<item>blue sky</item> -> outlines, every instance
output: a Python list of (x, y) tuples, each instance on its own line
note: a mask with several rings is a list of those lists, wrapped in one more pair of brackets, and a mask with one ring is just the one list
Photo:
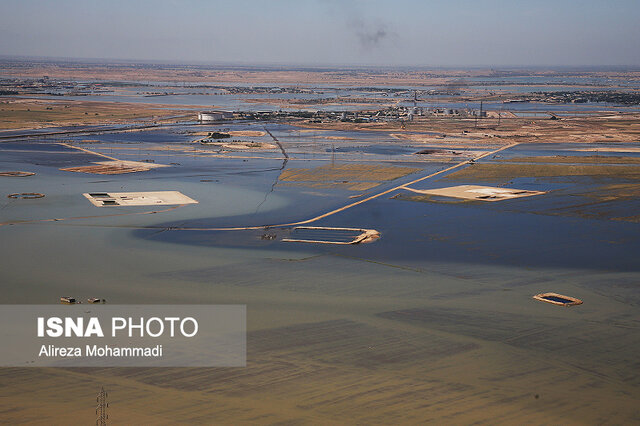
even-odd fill
[(640, 0), (581, 1), (547, 0), (516, 1), (484, 0), (415, 1), (339, 0), (186, 0), (129, 1), (57, 0), (0, 0), (0, 55), (130, 59), (213, 63), (348, 64), (446, 66), (577, 65), (640, 65)]

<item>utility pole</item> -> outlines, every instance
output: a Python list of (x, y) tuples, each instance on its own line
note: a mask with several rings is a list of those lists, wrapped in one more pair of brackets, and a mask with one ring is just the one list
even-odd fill
[(96, 424), (98, 426), (106, 426), (108, 417), (107, 410), (108, 406), (109, 406), (106, 400), (107, 396), (103, 386), (96, 399), (97, 400), (96, 415), (97, 415)]
[(332, 164), (332, 168), (335, 167), (335, 144), (332, 144), (332, 155), (331, 160)]

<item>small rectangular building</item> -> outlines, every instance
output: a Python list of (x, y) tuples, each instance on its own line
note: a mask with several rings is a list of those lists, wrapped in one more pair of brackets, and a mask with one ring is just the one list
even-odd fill
[(140, 206), (163, 205), (171, 205), (194, 204), (199, 202), (177, 191), (153, 191), (151, 192), (138, 192), (108, 193), (104, 192), (88, 193), (83, 194), (93, 205), (98, 207), (111, 206)]

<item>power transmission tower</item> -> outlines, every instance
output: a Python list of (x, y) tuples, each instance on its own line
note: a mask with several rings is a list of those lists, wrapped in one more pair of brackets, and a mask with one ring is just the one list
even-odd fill
[(102, 386), (100, 393), (99, 391), (97, 398), (96, 416), (97, 414), (96, 425), (99, 426), (106, 426), (106, 422), (108, 418), (107, 409), (109, 405), (106, 400), (107, 394)]

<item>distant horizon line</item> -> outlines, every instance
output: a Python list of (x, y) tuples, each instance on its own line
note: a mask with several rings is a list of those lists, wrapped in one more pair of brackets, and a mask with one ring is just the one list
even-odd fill
[(142, 64), (175, 66), (175, 65), (203, 67), (208, 66), (228, 67), (265, 68), (287, 67), (307, 69), (320, 69), (324, 68), (341, 69), (351, 69), (355, 68), (370, 69), (380, 68), (385, 69), (473, 69), (477, 70), (496, 69), (511, 70), (534, 69), (569, 70), (573, 69), (580, 70), (590, 69), (595, 70), (640, 70), (640, 65), (568, 65), (538, 64), (534, 65), (518, 64), (502, 64), (494, 65), (488, 64), (466, 65), (457, 65), (449, 64), (445, 65), (403, 64), (392, 65), (388, 64), (362, 63), (306, 63), (284, 62), (258, 62), (236, 61), (207, 61), (185, 60), (109, 58), (103, 58), (21, 55), (8, 55), (0, 54), (0, 61), (53, 62), (82, 63), (89, 64), (94, 63), (120, 65), (131, 65)]

